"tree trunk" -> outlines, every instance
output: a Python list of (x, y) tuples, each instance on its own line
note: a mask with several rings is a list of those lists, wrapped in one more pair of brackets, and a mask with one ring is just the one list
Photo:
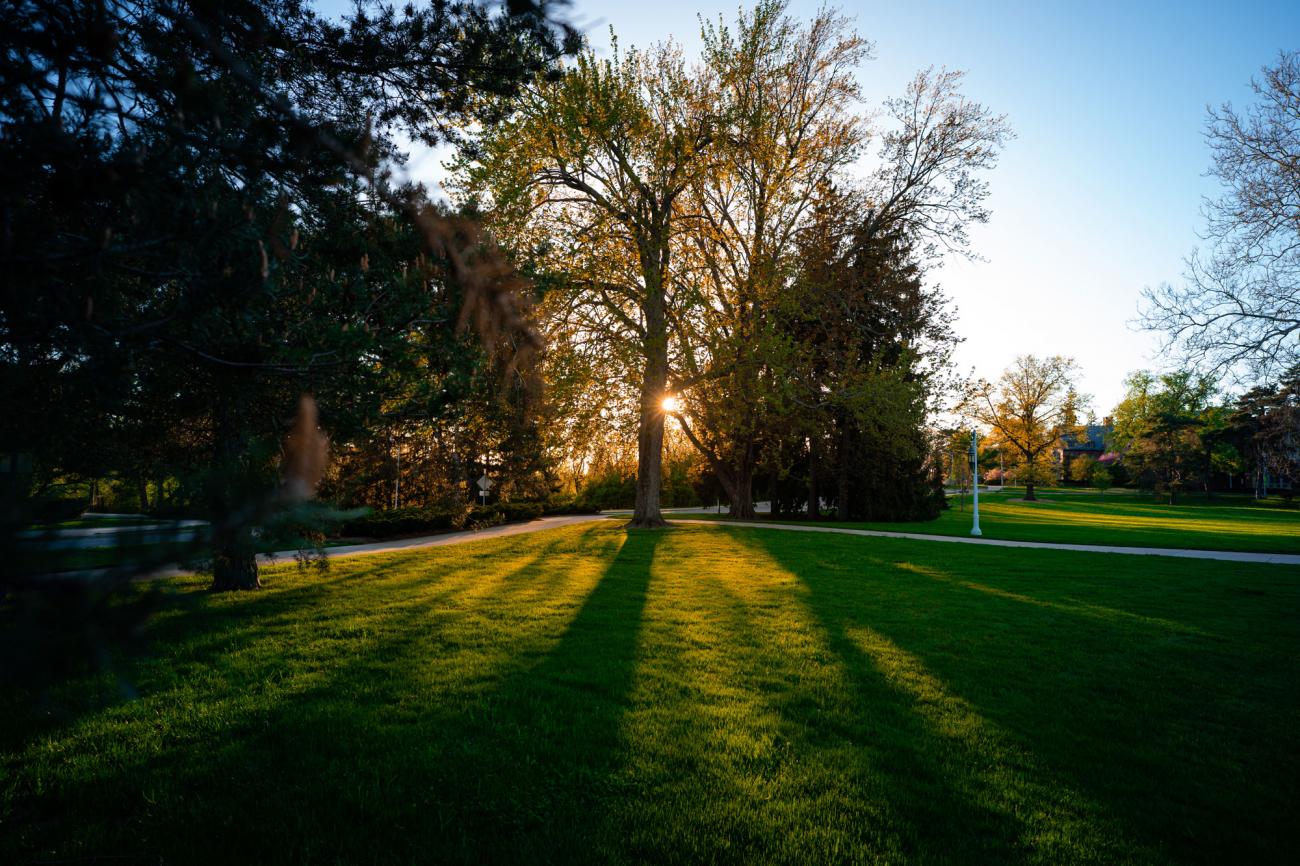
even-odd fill
[(1212, 449), (1206, 448), (1204, 455), (1205, 460), (1204, 464), (1205, 468), (1203, 476), (1203, 483), (1204, 489), (1207, 499), (1213, 499), (1214, 495), (1213, 486), (1213, 474), (1214, 474)]
[(821, 518), (820, 505), (820, 490), (818, 474), (819, 470), (819, 453), (817, 436), (809, 439), (808, 503), (807, 512), (809, 519), (817, 519)]
[(850, 477), (848, 463), (848, 458), (850, 442), (850, 435), (847, 423), (841, 420), (840, 450), (837, 471), (837, 492), (836, 519), (842, 521), (851, 519), (849, 506), (850, 490)]
[(1026, 481), (1026, 492), (1024, 497), (1024, 501), (1037, 501), (1037, 497), (1035, 495), (1035, 482), (1031, 476)]
[(261, 586), (258, 574), (258, 567), (251, 537), (239, 537), (247, 535), (247, 531), (235, 528), (214, 534), (213, 575), (212, 591), (223, 591), (257, 589)]
[(140, 509), (141, 513), (147, 513), (149, 510), (148, 483), (144, 476), (137, 479), (137, 485)]
[(215, 413), (216, 455), (215, 470), (220, 476), (210, 481), (214, 486), (212, 499), (213, 515), (213, 592), (261, 588), (251, 527), (241, 513), (247, 513), (253, 503), (238, 501), (241, 494), (247, 494), (240, 483), (245, 472), (244, 437), (230, 409), (218, 404)]
[(665, 417), (663, 401), (667, 393), (668, 359), (668, 341), (663, 282), (664, 271), (658, 264), (657, 258), (649, 258), (651, 251), (642, 249), (642, 265), (646, 291), (644, 310), (646, 335), (644, 376), (641, 389), (638, 431), (638, 469), (633, 516), (628, 526), (642, 528), (659, 528), (667, 525), (661, 513), (662, 459)]
[(649, 380), (643, 388), (642, 408), (638, 431), (638, 472), (635, 493), (634, 514), (628, 526), (646, 528), (659, 528), (667, 525), (661, 514), (662, 454), (664, 431), (664, 415), (661, 408), (658, 412), (646, 406), (647, 393), (650, 389)]
[[(752, 461), (742, 460), (734, 473), (731, 485), (726, 485), (730, 500), (729, 507), (729, 513), (732, 518), (743, 520), (756, 520), (756, 514), (753, 501), (753, 468)], [(746, 449), (746, 454), (752, 449), (752, 445)]]

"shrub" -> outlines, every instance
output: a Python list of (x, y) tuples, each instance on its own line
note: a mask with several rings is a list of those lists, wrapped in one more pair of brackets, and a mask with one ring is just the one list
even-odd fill
[(78, 518), (88, 506), (88, 500), (67, 498), (36, 499), (30, 503), (30, 515), (34, 522), (44, 524), (60, 523)]
[(614, 472), (598, 478), (591, 479), (583, 488), (578, 498), (597, 510), (631, 508), (635, 505), (635, 474), (624, 476)]
[(689, 475), (689, 466), (684, 461), (666, 461), (662, 478), (661, 506), (665, 508), (678, 507), (699, 506), (701, 502), (700, 496), (692, 484)]
[(401, 508), (375, 512), (344, 522), (339, 530), (341, 535), (383, 538), (457, 529), (465, 523), (466, 509), (439, 509)]
[(510, 522), (531, 520), (540, 517), (543, 512), (543, 505), (537, 502), (515, 501), (509, 501), (490, 504), (485, 506), (476, 506), (471, 513), (471, 519), (482, 519), (487, 518), (492, 514), (500, 514), (503, 521)]
[(1081, 455), (1072, 460), (1069, 465), (1068, 476), (1069, 480), (1076, 483), (1085, 485), (1091, 482), (1092, 474), (1100, 468), (1096, 460), (1090, 457)]
[(340, 535), (380, 538), (426, 534), (472, 527), (480, 528), (501, 523), (531, 520), (541, 516), (544, 510), (542, 503), (513, 501), (457, 508), (426, 509), (422, 508), (404, 508), (373, 512), (361, 517), (344, 521), (339, 530)]
[(594, 514), (602, 510), (588, 499), (567, 494), (550, 494), (542, 504), (544, 515)]

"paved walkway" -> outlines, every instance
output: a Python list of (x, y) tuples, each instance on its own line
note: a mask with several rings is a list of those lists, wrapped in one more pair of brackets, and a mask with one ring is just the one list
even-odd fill
[(90, 549), (118, 545), (140, 545), (196, 541), (206, 530), (208, 522), (195, 520), (185, 520), (152, 523), (51, 530), (26, 530), (15, 534), (20, 543), (26, 542), (45, 550), (68, 549)]
[[(357, 555), (405, 551), (529, 533), (606, 519), (602, 514), (545, 516), (525, 523), (511, 523), (483, 529), (443, 533), (438, 535), (323, 548), (322, 552), (329, 558)], [(297, 553), (296, 549), (258, 556), (261, 562), (292, 560)]]
[(1164, 548), (1111, 546), (1020, 541), (898, 532), (760, 522), (707, 521), (703, 520), (669, 520), (671, 524), (725, 526), (808, 532), (814, 532), (953, 543), (1001, 547), (1075, 551), (1080, 552), (1158, 556), (1300, 566), (1300, 555)]
[[(510, 536), (606, 519), (600, 515), (566, 515), (539, 518), (528, 522), (508, 524), (477, 530), (468, 530), (444, 533), (437, 535), (322, 548), (320, 552), (327, 558), (407, 551)], [(139, 576), (135, 580), (145, 581), (192, 574), (192, 570), (176, 565), (162, 567)], [(267, 565), (295, 561), (298, 549), (258, 555), (258, 564)], [(106, 571), (102, 569), (81, 574), (93, 577)]]
[[(1160, 548), (1110, 546), (1006, 540), (777, 523), (692, 520), (670, 520), (671, 524), (687, 526), (721, 526), (887, 538), (897, 538), (920, 541), (980, 545), (985, 546), (1170, 557), (1300, 566), (1300, 555)], [(322, 552), (329, 558), (416, 550), (529, 533), (605, 520), (623, 521), (627, 516), (607, 513), (598, 515), (570, 515), (545, 517), (522, 523), (507, 524), (485, 529), (445, 533), (437, 535), (324, 548)], [(261, 563), (292, 561), (298, 551), (291, 550), (258, 556)], [(148, 575), (153, 578), (185, 573), (181, 569), (170, 568)]]
[[(1111, 546), (1021, 541), (830, 527), (760, 522), (723, 522), (669, 519), (669, 523), (680, 525), (732, 526), (786, 531), (813, 532), (1001, 547), (1075, 551), (1079, 552), (1158, 556), (1300, 566), (1300, 555), (1163, 548)], [(326, 548), (323, 552), (329, 557), (405, 551), (522, 534), (608, 519), (623, 520), (625, 515), (607, 513), (600, 515), (573, 515), (545, 517), (524, 523), (508, 524), (487, 529), (449, 533), (432, 536)], [(264, 557), (262, 561), (292, 559), (296, 551), (285, 551)]]

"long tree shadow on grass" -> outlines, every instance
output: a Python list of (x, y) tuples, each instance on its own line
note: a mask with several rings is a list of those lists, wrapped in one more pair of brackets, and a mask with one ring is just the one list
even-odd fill
[[(749, 840), (756, 848), (733, 846), (734, 862), (871, 862), (882, 858), (904, 862), (1016, 862), (1020, 852), (997, 847), (1020, 833), (1017, 818), (990, 800), (969, 795), (967, 779), (954, 772), (953, 743), (927, 725), (907, 695), (901, 694), (875, 670), (867, 670), (850, 646), (845, 633), (824, 619), (806, 595), (787, 599), (781, 618), (791, 617), (790, 608), (806, 608), (793, 616), (805, 620), (807, 639), (801, 653), (787, 625), (774, 624), (769, 613), (720, 582), (720, 618), (754, 658), (748, 664), (760, 672), (748, 689), (781, 718), (779, 741), (787, 747), (772, 750), (770, 801), (754, 807), (771, 812), (756, 824), (768, 834)], [(818, 647), (828, 649), (841, 664), (817, 664)], [(765, 570), (761, 551), (754, 551), (758, 571)]]
[[(873, 609), (850, 587), (825, 578), (820, 558), (807, 547), (789, 548), (773, 533), (730, 530), (738, 543), (751, 548), (759, 571), (766, 560), (798, 578), (805, 591), (791, 601), (803, 607), (810, 625), (837, 660), (849, 697), (824, 708), (793, 731), (807, 743), (798, 752), (832, 749), (841, 757), (840, 773), (854, 794), (842, 808), (858, 815), (833, 817), (849, 850), (878, 849), (884, 839), (888, 856), (904, 862), (1014, 863), (1026, 862), (1122, 862), (1120, 841), (1068, 817), (1058, 828), (1059, 839), (1033, 821), (1057, 807), (1047, 799), (1047, 780), (1033, 777), (1027, 766), (1031, 760), (927, 668), (873, 627)], [(798, 720), (819, 697), (798, 686), (778, 696), (783, 715)]]
[[(106, 645), (103, 671), (73, 671), (0, 696), (0, 750), (20, 749), (35, 736), (52, 736), (82, 719), (165, 688), (159, 681), (172, 681), (187, 674), (208, 679), (231, 667), (246, 667), (249, 657), (264, 659), (264, 669), (254, 674), (254, 688), (276, 680), (278, 671), (292, 662), (295, 649), (309, 642), (348, 641), (375, 632), (377, 623), (405, 610), (437, 610), (440, 615), (456, 615), (462, 596), (485, 591), (472, 582), (476, 557), (474, 549), (459, 552), (458, 568), (431, 584), (411, 579), (423, 567), (442, 568), (437, 558), (425, 566), (407, 554), (344, 559), (321, 571), (286, 564), (266, 570), (267, 589), (254, 593), (212, 594), (206, 590), (210, 576), (185, 576), (158, 588), (151, 584), (135, 588), (137, 592), (157, 595), (156, 612), (139, 633)], [(493, 565), (493, 583), (509, 584), (513, 576), (530, 574), (541, 563), (573, 543), (564, 538), (535, 538), (521, 556), (498, 558)], [(307, 622), (310, 632), (302, 635), (303, 610), (310, 608), (320, 612)], [(377, 589), (384, 593), (381, 605), (368, 597)], [(233, 675), (247, 679), (250, 672), (241, 669)]]
[[(517, 598), (493, 595), (481, 599), (487, 618), (507, 617), (497, 638), (517, 655), (507, 670), (489, 673), (478, 687), (449, 704), (444, 686), (426, 693), (441, 704), (410, 708), (409, 714), (376, 724), (361, 722), (343, 740), (363, 744), (363, 752), (339, 756), (344, 766), (329, 779), (333, 809), (340, 813), (328, 825), (367, 823), (381, 836), (356, 852), (382, 851), (393, 859), (430, 857), (444, 863), (605, 862), (603, 827), (596, 818), (603, 800), (615, 794), (624, 748), (620, 724), (629, 702), (651, 569), (663, 533), (629, 531), (557, 638), (546, 646), (509, 647), (509, 637), (535, 610), (514, 608), (538, 603), (538, 594), (567, 576), (543, 567)], [(414, 667), (429, 648), (428, 640), (407, 629), (411, 639), (405, 649), (388, 648)], [(347, 794), (350, 777), (371, 778), (386, 789), (376, 798)], [(384, 692), (420, 693), (422, 684), (414, 677)], [(382, 697), (376, 697), (375, 718), (383, 716)]]
[(461, 757), (448, 767), (449, 792), (460, 809), (450, 849), (463, 852), (466, 862), (606, 862), (610, 856), (607, 834), (598, 817), (604, 800), (621, 795), (619, 776), (625, 749), (622, 722), (630, 703), (640, 635), (655, 554), (665, 535), (660, 531), (627, 530), (625, 540), (557, 645), (535, 666), (518, 672), (469, 714), (465, 730), (454, 747)]
[[(184, 730), (154, 732), (154, 711), (138, 703), (113, 711), (105, 721), (133, 738), (114, 760), (92, 759), (80, 785), (48, 791), (42, 803), (25, 797), (6, 810), (9, 826), (20, 829), (0, 851), (48, 851), (65, 857), (132, 856), (180, 862), (543, 862), (605, 859), (594, 848), (601, 835), (591, 817), (609, 790), (623, 750), (619, 727), (632, 680), (639, 627), (658, 533), (585, 532), (570, 556), (531, 557), (516, 570), (466, 593), (414, 592), (419, 580), (392, 582), (391, 592), (409, 595), (320, 646), (302, 647), (298, 658), (273, 671), (277, 659), (295, 652), (292, 633), (276, 641), (239, 633), (242, 647), (224, 646), (224, 652), (257, 658), (189, 692), (182, 681), (160, 699), (165, 707), (188, 701)], [(291, 681), (269, 701), (241, 701), (240, 687), (255, 689), (263, 677), (306, 678), (300, 688)]]
[[(950, 781), (981, 801), (1037, 819), (1014, 839), (989, 826), (987, 859), (1002, 859), (1029, 844), (1057, 860), (1173, 859), (1182, 862), (1287, 862), (1298, 846), (1294, 827), (1287, 828), (1297, 789), (1287, 764), (1294, 765), (1294, 731), (1285, 731), (1297, 707), (1277, 704), (1286, 668), (1239, 633), (1232, 642), (1158, 617), (1106, 616), (1107, 609), (1060, 603), (1058, 590), (1040, 591), (1060, 578), (1023, 564), (1024, 577), (1005, 581), (1015, 592), (994, 591), (945, 574), (952, 558), (916, 543), (888, 542), (888, 550), (838, 541), (813, 547), (774, 533), (751, 532), (740, 537), (802, 579), (808, 588), (807, 604), (867, 696), (873, 680), (885, 675), (898, 693), (910, 695), (916, 714), (959, 746), (947, 749)], [(1017, 567), (1004, 553), (982, 551), (965, 557), (965, 574), (1015, 572)], [(1192, 591), (1208, 582), (1204, 577), (1181, 589), (1170, 566), (1168, 594)], [(917, 739), (914, 759), (923, 764), (934, 740)], [(1219, 633), (1225, 623), (1212, 613), (1203, 617)], [(1087, 565), (1105, 568), (1105, 556), (1091, 556)], [(1220, 583), (1242, 579), (1224, 570)], [(1123, 588), (1115, 587), (1117, 607), (1123, 604)]]

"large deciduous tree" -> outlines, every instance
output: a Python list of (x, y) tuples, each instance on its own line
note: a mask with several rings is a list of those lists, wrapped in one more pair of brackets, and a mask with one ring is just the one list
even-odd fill
[(1222, 195), (1205, 203), (1207, 248), (1188, 257), (1183, 282), (1146, 291), (1143, 323), (1148, 329), (1163, 332), (1185, 362), (1213, 374), (1260, 380), (1279, 375), (1300, 360), (1300, 193), (1300, 51), (1287, 51), (1252, 84), (1257, 100), (1244, 110), (1228, 104), (1210, 112), (1206, 136), (1213, 158), (1211, 173), (1226, 187)]
[[(494, 228), (521, 256), (556, 275), (558, 288), (542, 301), (543, 317), (588, 359), (599, 356), (612, 372), (635, 385), (639, 404), (639, 476), (635, 525), (656, 525), (665, 396), (681, 397), (683, 429), (713, 467), (737, 517), (753, 514), (753, 477), (774, 429), (785, 430), (797, 413), (791, 382), (796, 348), (777, 313), (798, 289), (800, 232), (807, 226), (817, 190), (847, 176), (871, 130), (867, 115), (859, 110), (856, 70), (870, 48), (836, 13), (821, 12), (805, 23), (788, 16), (784, 2), (766, 2), (740, 13), (734, 26), (704, 25), (702, 60), (689, 69), (672, 45), (600, 59), (590, 55), (540, 78), (510, 122), (490, 129), (465, 151), (462, 173), (465, 197), (490, 211)], [(852, 200), (860, 246), (904, 244), (918, 265), (942, 251), (965, 248), (967, 224), (987, 219), (982, 171), (992, 167), (1009, 134), (1004, 119), (960, 94), (961, 73), (928, 70), (915, 77), (902, 98), (887, 103), (892, 125), (882, 133), (879, 165)]]
[(1078, 370), (1073, 359), (1057, 356), (1041, 359), (1031, 355), (1019, 356), (995, 384), (981, 379), (970, 386), (962, 405), (963, 412), (992, 430), (992, 440), (1015, 452), (1025, 473), (1027, 502), (1035, 500), (1036, 480), (1064, 434), (1079, 431), (1081, 398), (1072, 382)]
[(799, 231), (805, 225), (817, 190), (846, 168), (859, 153), (867, 125), (854, 111), (860, 98), (855, 73), (871, 47), (837, 14), (824, 10), (804, 24), (785, 14), (785, 3), (768, 1), (739, 16), (734, 31), (723, 24), (705, 26), (702, 76), (709, 82), (718, 129), (707, 172), (697, 174), (688, 203), (695, 225), (688, 242), (692, 282), (699, 295), (691, 351), (683, 352), (678, 390), (690, 392), (681, 420), (684, 431), (713, 467), (736, 517), (753, 518), (753, 476), (774, 411), (785, 401), (785, 335), (779, 331), (776, 309), (790, 288), (796, 268)]
[(699, 82), (688, 74), (679, 49), (668, 43), (646, 51), (630, 50), (602, 60), (588, 50), (570, 68), (537, 76), (509, 121), (486, 130), (470, 151), (463, 176), (466, 196), (480, 196), (491, 210), (493, 228), (538, 265), (564, 276), (547, 303), (549, 315), (563, 322), (570, 339), (601, 345), (612, 370), (629, 379), (638, 394), (638, 474), (632, 526), (661, 527), (660, 494), (665, 413), (662, 404), (669, 391), (671, 334), (680, 322), (680, 295), (674, 255), (682, 225), (682, 198), (704, 163), (715, 134)]
[[(705, 28), (706, 67), (717, 84), (719, 115), (727, 132), (713, 148), (713, 170), (703, 176), (692, 202), (705, 224), (693, 237), (701, 295), (701, 349), (685, 357), (704, 368), (682, 371), (691, 386), (683, 422), (688, 434), (715, 467), (736, 516), (752, 515), (752, 477), (765, 441), (775, 428), (790, 429), (790, 419), (809, 420), (806, 401), (794, 398), (797, 358), (808, 348), (795, 346), (777, 308), (801, 305), (800, 269), (808, 263), (799, 246), (800, 233), (810, 225), (819, 190), (841, 179), (872, 130), (858, 110), (859, 91), (853, 75), (870, 48), (838, 15), (824, 11), (803, 26), (786, 16), (784, 3), (766, 3), (740, 18), (734, 35), (725, 28)], [(967, 224), (987, 220), (987, 186), (979, 173), (992, 167), (1010, 134), (1004, 119), (960, 94), (961, 72), (925, 70), (912, 79), (904, 96), (885, 104), (893, 124), (882, 132), (878, 168), (838, 203), (851, 213), (850, 248), (831, 253), (856, 262), (841, 305), (859, 307), (864, 292), (881, 300), (891, 267), (918, 274), (920, 263), (941, 251), (965, 249)], [(898, 366), (851, 389), (837, 389), (841, 434), (855, 417), (900, 409), (897, 384), (920, 384), (897, 353), (890, 361)], [(881, 349), (892, 338), (906, 344), (908, 335), (894, 332), (840, 347), (855, 359), (837, 366), (861, 369), (864, 348)], [(841, 493), (847, 490), (848, 457), (839, 463)], [(881, 255), (901, 247), (906, 251), (883, 268)], [(839, 442), (848, 456), (853, 432)]]

